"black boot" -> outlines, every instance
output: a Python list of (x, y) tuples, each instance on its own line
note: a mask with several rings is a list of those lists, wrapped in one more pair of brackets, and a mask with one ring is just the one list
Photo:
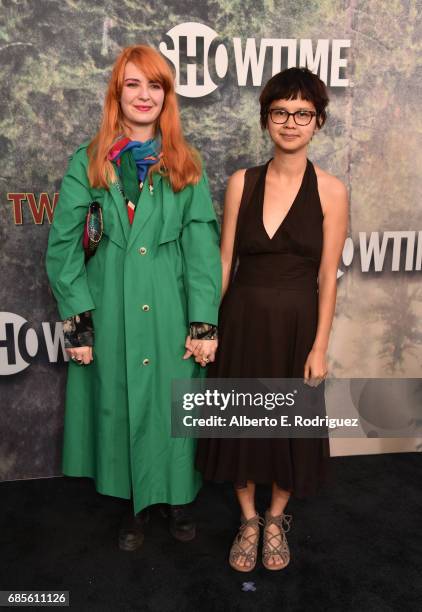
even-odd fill
[(128, 551), (133, 551), (138, 549), (141, 547), (144, 540), (144, 527), (149, 519), (149, 511), (145, 509), (133, 516), (133, 512), (124, 516), (119, 531), (118, 545), (121, 550)]
[(196, 532), (196, 525), (190, 512), (190, 504), (180, 505), (171, 505), (165, 504), (160, 507), (161, 514), (169, 520), (169, 529), (174, 538), (181, 541), (189, 541), (195, 538)]

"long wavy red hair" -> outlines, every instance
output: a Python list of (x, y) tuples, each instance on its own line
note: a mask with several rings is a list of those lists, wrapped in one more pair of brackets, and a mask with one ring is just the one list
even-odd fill
[(133, 62), (149, 80), (158, 82), (162, 85), (165, 95), (162, 110), (157, 121), (156, 129), (161, 129), (162, 145), (162, 159), (150, 168), (150, 172), (160, 172), (167, 177), (174, 191), (178, 192), (188, 185), (197, 183), (201, 174), (201, 163), (198, 153), (188, 145), (183, 135), (175, 89), (173, 72), (165, 59), (154, 49), (145, 45), (133, 45), (123, 49), (114, 64), (106, 95), (100, 128), (88, 147), (89, 166), (88, 177), (92, 187), (109, 187), (109, 181), (115, 179), (115, 173), (112, 164), (107, 158), (110, 149), (116, 138), (125, 133), (124, 118), (120, 105), (120, 101), (124, 80), (124, 73), (127, 62)]

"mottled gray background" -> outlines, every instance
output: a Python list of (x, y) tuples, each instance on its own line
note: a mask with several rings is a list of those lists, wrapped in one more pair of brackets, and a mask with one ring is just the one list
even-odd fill
[[(143, 42), (157, 47), (171, 27), (189, 21), (204, 23), (214, 29), (229, 50), (233, 36), (245, 38), (351, 39), (346, 74), (353, 87), (332, 89), (328, 123), (312, 142), (310, 158), (346, 182), (351, 196), (351, 237), (356, 248), (352, 264), (340, 266), (344, 274), (339, 280), (338, 305), (330, 351), (330, 372), (337, 377), (419, 377), (422, 363), (422, 296), (419, 272), (389, 271), (361, 273), (358, 258), (358, 232), (422, 229), (420, 200), (421, 136), (421, 2), (343, 1), (212, 0), (208, 1), (180, 0), (135, 2), (128, 0), (98, 2), (1, 0), (0, 5), (0, 157), (1, 218), (0, 233), (1, 264), (0, 311), (20, 314), (40, 334), (41, 322), (59, 320), (47, 283), (43, 263), (49, 224), (35, 225), (26, 202), (23, 206), (23, 225), (15, 225), (7, 192), (58, 192), (68, 155), (81, 142), (95, 134), (111, 65), (122, 46)], [(59, 475), (65, 364), (50, 364), (42, 346), (29, 367), (20, 373), (0, 378), (0, 480)], [(237, 168), (265, 161), (272, 152), (267, 138), (261, 134), (258, 123), (258, 86), (238, 87), (231, 60), (228, 74), (214, 93), (199, 99), (180, 98), (186, 138), (201, 151), (208, 170), (214, 202), (220, 213), (227, 176)], [(270, 58), (265, 65), (264, 78), (270, 75)], [(0, 348), (0, 360), (6, 353)]]

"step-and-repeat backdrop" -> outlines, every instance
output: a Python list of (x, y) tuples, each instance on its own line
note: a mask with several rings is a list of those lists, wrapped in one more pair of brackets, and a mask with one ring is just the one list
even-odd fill
[[(409, 0), (387, 3), (380, 0), (327, 0), (323, 2), (271, 0), (171, 0), (64, 2), (45, 0), (2, 1), (0, 53), (0, 188), (0, 245), (1, 259), (0, 310), (0, 480), (59, 475), (66, 365), (61, 326), (55, 304), (48, 287), (44, 264), (47, 239), (62, 176), (72, 149), (95, 133), (111, 65), (122, 46), (145, 42), (160, 50), (175, 67), (185, 132), (190, 142), (200, 150), (207, 166), (215, 207), (221, 212), (226, 179), (234, 170), (266, 161), (271, 154), (270, 142), (260, 131), (258, 94), (269, 76), (289, 66), (308, 66), (328, 84), (331, 99), (327, 125), (312, 141), (310, 159), (347, 183), (351, 202), (350, 228), (338, 274), (338, 303), (330, 349), (330, 375), (339, 378), (419, 378), (422, 361), (422, 291), (420, 283), (422, 258), (421, 185), (421, 74), (420, 1)], [(365, 439), (331, 439), (333, 455), (418, 449), (417, 438), (373, 438)], [(375, 390), (370, 394), (371, 402), (391, 404), (392, 399)], [(358, 412), (366, 402), (351, 392)]]

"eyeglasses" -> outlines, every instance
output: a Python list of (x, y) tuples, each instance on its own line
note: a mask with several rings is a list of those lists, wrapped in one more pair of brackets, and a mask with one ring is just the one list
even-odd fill
[(297, 125), (302, 126), (306, 126), (311, 122), (313, 117), (317, 114), (315, 111), (303, 110), (299, 110), (291, 113), (283, 109), (270, 109), (269, 114), (272, 122), (276, 124), (286, 124), (290, 116), (293, 116), (294, 121)]

